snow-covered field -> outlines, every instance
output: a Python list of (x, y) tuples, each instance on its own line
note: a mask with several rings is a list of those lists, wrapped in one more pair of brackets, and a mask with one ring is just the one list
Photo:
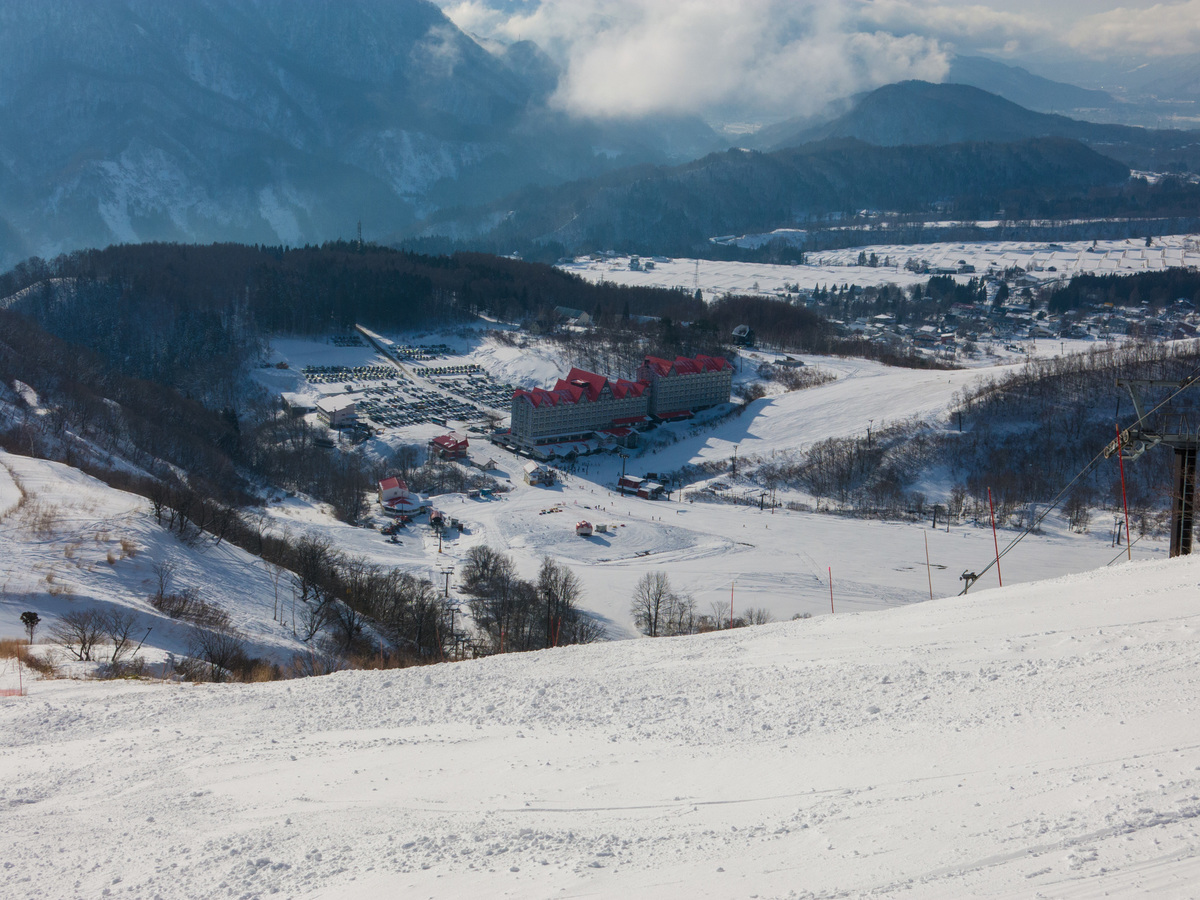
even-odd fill
[[(1002, 270), (1017, 266), (1046, 281), (1078, 274), (1132, 274), (1175, 267), (1200, 266), (1200, 235), (1173, 235), (1155, 238), (1151, 247), (1146, 247), (1144, 240), (1111, 240), (1094, 242), (996, 242), (974, 243), (950, 242), (921, 245), (876, 245), (811, 253), (806, 264), (797, 266), (685, 259), (657, 259), (653, 271), (630, 270), (628, 256), (596, 261), (584, 257), (560, 267), (591, 281), (651, 287), (699, 289), (710, 299), (725, 293), (783, 293), (789, 283), (806, 289), (850, 283), (862, 286), (925, 284), (930, 275), (920, 275), (902, 268), (909, 259), (926, 260), (931, 267), (958, 267), (962, 262), (974, 266), (976, 274), (984, 274), (991, 268)], [(859, 253), (875, 253), (881, 262), (875, 267), (858, 265)]]
[(343, 673), (319, 679), (247, 686), (37, 681), (26, 697), (0, 700), (1, 896), (14, 898), (115, 897), (653, 897), (658, 898), (1194, 896), (1200, 875), (1200, 731), (1194, 711), (1200, 675), (1196, 595), (1200, 562), (1185, 559), (1143, 563), (883, 611), (831, 616), (688, 638), (595, 645), (401, 671)]
[[(472, 456), (498, 462), (490, 474), (512, 489), (490, 501), (455, 495), (434, 498), (436, 506), (467, 523), (463, 535), (452, 531), (442, 545), (428, 527), (418, 523), (401, 534), (401, 545), (391, 545), (375, 532), (339, 525), (301, 501), (270, 505), (271, 514), (295, 533), (311, 528), (329, 534), (339, 546), (383, 564), (404, 566), (443, 585), (445, 567), (459, 568), (471, 547), (482, 543), (510, 554), (523, 577), (533, 577), (544, 554), (562, 561), (579, 576), (587, 591), (583, 605), (605, 623), (612, 638), (636, 636), (628, 609), (636, 582), (649, 570), (665, 571), (675, 587), (692, 594), (701, 615), (727, 609), (764, 608), (777, 620), (829, 611), (830, 568), (836, 609), (871, 609), (928, 599), (931, 585), (937, 597), (959, 592), (963, 570), (980, 571), (994, 554), (991, 531), (969, 525), (928, 533), (931, 568), (926, 572), (922, 525), (876, 522), (779, 509), (688, 502), (675, 493), (668, 502), (622, 497), (615, 489), (623, 461), (608, 453), (584, 458), (555, 488), (526, 486), (520, 475), (527, 460), (472, 437)], [(648, 445), (623, 464), (630, 474), (670, 472), (692, 462), (726, 462), (726, 473), (710, 479), (726, 484), (730, 493), (758, 497), (757, 487), (731, 476), (733, 456), (746, 463), (802, 448), (824, 438), (858, 435), (904, 418), (936, 422), (959, 390), (980, 376), (978, 370), (930, 371), (896, 368), (865, 360), (806, 357), (810, 365), (837, 375), (837, 380), (819, 387), (755, 400), (743, 415), (710, 425), (699, 422), (664, 426), (649, 435)], [(1115, 555), (1106, 523), (1097, 520), (1092, 534), (1070, 534), (1060, 516), (1050, 516), (1041, 535), (1029, 537), (1001, 564), (1005, 581), (1014, 583), (1086, 570), (1108, 563)], [(496, 377), (549, 384), (563, 369), (553, 356), (477, 338), (454, 361), (477, 361)], [(445, 429), (422, 425), (389, 433), (386, 441), (424, 441)], [(317, 359), (319, 344), (278, 343), (277, 352)], [(608, 533), (578, 538), (573, 528), (580, 519), (611, 526)], [(1146, 539), (1135, 548), (1140, 559), (1165, 555), (1165, 543)], [(932, 501), (947, 499), (950, 484), (921, 485)], [(1014, 529), (1001, 529), (1001, 547), (1018, 535)], [(360, 348), (360, 358), (343, 364), (369, 364), (370, 351)], [(748, 377), (755, 361), (747, 359), (741, 377)], [(385, 452), (382, 441), (372, 451)]]

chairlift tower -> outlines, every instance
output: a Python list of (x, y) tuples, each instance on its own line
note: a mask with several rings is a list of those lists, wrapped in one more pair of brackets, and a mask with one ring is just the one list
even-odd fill
[(1104, 457), (1110, 458), (1119, 451), (1124, 460), (1132, 462), (1148, 450), (1159, 445), (1169, 447), (1175, 452), (1172, 507), (1170, 558), (1193, 553), (1193, 539), (1197, 498), (1197, 458), (1200, 453), (1200, 430), (1186, 414), (1167, 409), (1162, 411), (1152, 410), (1153, 419), (1147, 418), (1138, 389), (1167, 387), (1176, 389), (1172, 397), (1200, 380), (1194, 376), (1180, 381), (1130, 379), (1117, 381), (1117, 386), (1129, 389), (1137, 417), (1136, 421), (1104, 449)]

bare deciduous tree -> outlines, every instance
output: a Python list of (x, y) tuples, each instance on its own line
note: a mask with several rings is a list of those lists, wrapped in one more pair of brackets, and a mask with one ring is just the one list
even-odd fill
[(137, 618), (133, 612), (117, 609), (113, 609), (102, 615), (102, 624), (104, 631), (113, 647), (110, 659), (111, 664), (116, 665), (131, 647), (134, 630), (137, 624)]
[(104, 634), (104, 625), (103, 616), (95, 610), (76, 610), (65, 613), (51, 628), (51, 636), (53, 641), (63, 647), (79, 661), (92, 661), (94, 648)]
[(239, 633), (231, 628), (195, 628), (192, 633), (189, 645), (189, 655), (201, 660), (207, 665), (209, 678), (213, 682), (221, 682), (230, 678), (235, 668), (241, 664), (246, 658), (245, 646)]
[(646, 573), (637, 583), (630, 611), (638, 628), (648, 636), (655, 637), (665, 633), (665, 628), (671, 615), (671, 609), (675, 596), (666, 572), (660, 570)]

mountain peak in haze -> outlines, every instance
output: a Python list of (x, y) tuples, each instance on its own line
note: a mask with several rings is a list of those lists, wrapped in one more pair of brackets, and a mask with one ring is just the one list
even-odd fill
[[(30, 254), (48, 255), (82, 246), (150, 240), (223, 241), (298, 244), (352, 235), (360, 219), (368, 235), (383, 236), (444, 205), (489, 199), (521, 186), (589, 175), (614, 164), (597, 146), (597, 127), (548, 114), (542, 104), (558, 77), (542, 53), (526, 42), (492, 53), (470, 38), (428, 0), (108, 0), (0, 1), (0, 235), (0, 267)], [(630, 154), (630, 161), (670, 159), (639, 132), (631, 137), (606, 125), (602, 150)]]

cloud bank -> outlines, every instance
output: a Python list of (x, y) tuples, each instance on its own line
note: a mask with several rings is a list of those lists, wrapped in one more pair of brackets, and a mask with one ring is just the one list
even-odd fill
[(1102, 57), (1115, 52), (1160, 57), (1200, 54), (1200, 0), (1185, 0), (1185, 2), (1161, 3), (1148, 8), (1121, 7), (1083, 18), (1068, 32), (1067, 41), (1072, 47), (1091, 56)]
[[(535, 41), (561, 63), (564, 73), (553, 102), (560, 108), (579, 114), (607, 117), (635, 115), (691, 113), (724, 120), (778, 118), (817, 113), (828, 101), (910, 77), (939, 82), (948, 70), (948, 53), (942, 42), (928, 34), (898, 33), (889, 25), (917, 12), (902, 0), (879, 3), (837, 0), (543, 0), (539, 3), (509, 2), (497, 10), (494, 0), (447, 0), (444, 11), (464, 30), (477, 34)], [(946, 22), (946, 31), (963, 33), (967, 19)]]
[(691, 113), (723, 124), (761, 122), (819, 112), (830, 101), (903, 79), (943, 80), (953, 55), (983, 55), (1012, 59), (1070, 60), (1200, 55), (1200, 0), (984, 0), (974, 3), (949, 0), (438, 0), (450, 18), (469, 33), (512, 41), (523, 38), (536, 42), (560, 64), (563, 74), (554, 102), (561, 109), (584, 115), (610, 117), (633, 115)]

